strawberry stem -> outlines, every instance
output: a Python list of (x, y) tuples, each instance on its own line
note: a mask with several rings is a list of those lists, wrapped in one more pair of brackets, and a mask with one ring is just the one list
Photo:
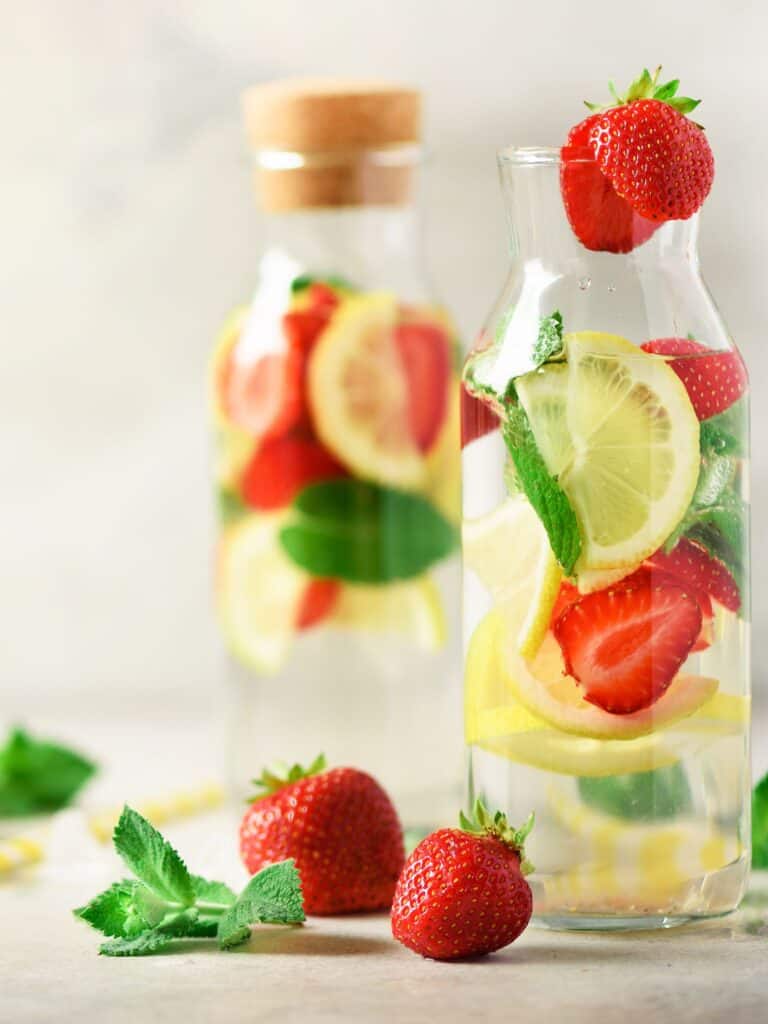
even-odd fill
[(285, 764), (277, 765), (274, 770), (264, 769), (260, 776), (251, 780), (252, 784), (256, 787), (257, 792), (246, 801), (250, 803), (278, 792), (294, 782), (322, 773), (327, 767), (326, 759), (324, 754), (319, 754), (307, 768), (298, 763), (289, 766)]
[(613, 81), (609, 81), (608, 88), (614, 102), (606, 105), (595, 104), (585, 100), (586, 107), (593, 112), (600, 112), (630, 103), (640, 99), (653, 99), (666, 103), (682, 114), (687, 115), (695, 109), (701, 101), (678, 95), (679, 79), (674, 79), (660, 85), (658, 83), (662, 68), (659, 64), (652, 75), (647, 68), (632, 82), (624, 94), (619, 94)]
[(492, 815), (488, 810), (480, 797), (478, 797), (468, 817), (462, 810), (459, 815), (459, 824), (461, 829), (469, 834), (480, 837), (494, 836), (519, 854), (521, 871), (526, 875), (535, 869), (525, 856), (524, 844), (534, 825), (534, 813), (532, 812), (521, 828), (516, 829), (509, 825), (506, 815), (498, 810)]

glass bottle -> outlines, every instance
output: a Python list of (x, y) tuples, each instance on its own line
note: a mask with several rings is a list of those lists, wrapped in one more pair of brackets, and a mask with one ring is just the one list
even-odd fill
[(465, 677), (465, 730), (469, 751), (469, 792), (522, 822), (533, 808), (537, 822), (526, 849), (534, 866), (535, 915), (542, 924), (579, 929), (657, 927), (731, 911), (743, 895), (749, 864), (748, 412), (746, 372), (698, 269), (698, 217), (656, 225), (637, 220), (629, 252), (590, 252), (572, 232), (561, 196), (561, 175), (583, 169), (563, 167), (558, 150), (508, 149), (500, 154), (500, 173), (511, 236), (512, 265), (506, 285), (464, 370), (462, 437)]
[(459, 393), (455, 338), (450, 322), (433, 297), (422, 267), (416, 191), (420, 149), (420, 99), (418, 93), (395, 87), (299, 81), (256, 86), (244, 95), (246, 126), (254, 152), (261, 221), (262, 252), (253, 299), (226, 322), (211, 362), (211, 396), (220, 520), (216, 567), (216, 607), (228, 652), (232, 702), (231, 763), (238, 791), (265, 765), (279, 760), (309, 764), (322, 751), (331, 764), (350, 764), (373, 773), (392, 795), (407, 826), (422, 827), (453, 813), (459, 796), (461, 744), (458, 654)]

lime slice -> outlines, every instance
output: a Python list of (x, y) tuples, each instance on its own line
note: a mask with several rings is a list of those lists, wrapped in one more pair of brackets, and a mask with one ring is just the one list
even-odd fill
[(567, 362), (547, 365), (517, 380), (516, 388), (548, 470), (556, 477), (573, 505), (583, 534), (583, 547), (576, 571), (611, 570), (638, 564), (661, 545), (684, 515), (695, 489), (699, 466), (699, 424), (683, 384), (663, 359), (643, 352), (622, 337), (594, 332), (582, 332), (565, 336)]
[(550, 547), (546, 533), (535, 512), (524, 496), (517, 496), (504, 502), (488, 515), (464, 523), (462, 537), (465, 566), (474, 571), (491, 594), (496, 604), (520, 609), (519, 626), (516, 638), (517, 650), (526, 658), (536, 653), (549, 626), (550, 616), (558, 594), (562, 573)]
[(432, 651), (444, 646), (447, 635), (446, 620), (439, 588), (431, 577), (425, 576), (411, 580), (381, 585), (345, 584), (331, 617), (326, 620), (326, 625), (347, 629), (397, 635), (409, 638), (419, 647)]
[(225, 638), (233, 654), (247, 666), (263, 674), (273, 674), (281, 668), (288, 654), (302, 600), (310, 578), (286, 557), (279, 542), (279, 531), (284, 522), (284, 513), (267, 515), (254, 515), (236, 524), (222, 537), (219, 553), (216, 593), (218, 614)]
[(314, 425), (320, 438), (342, 463), (364, 479), (407, 489), (417, 489), (426, 481), (426, 461), (413, 439), (409, 423), (409, 403), (408, 384), (393, 337), (398, 315), (396, 296), (385, 293), (371, 293), (349, 298), (337, 310), (328, 328), (324, 331), (312, 352), (308, 373), (309, 396)]

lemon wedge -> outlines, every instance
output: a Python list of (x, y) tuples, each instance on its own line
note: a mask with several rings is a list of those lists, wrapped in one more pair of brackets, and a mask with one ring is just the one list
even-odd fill
[[(549, 472), (556, 476), (576, 512), (582, 534), (583, 549), (576, 567), (577, 573), (636, 566), (663, 543), (686, 512), (695, 488), (699, 469), (699, 424), (688, 395), (679, 378), (663, 359), (644, 352), (622, 337), (594, 332), (580, 332), (564, 336), (566, 362), (546, 365), (516, 380), (516, 389)], [(594, 590), (594, 577), (587, 586)]]
[(396, 635), (411, 639), (415, 645), (431, 652), (445, 646), (447, 635), (446, 619), (439, 588), (431, 577), (426, 575), (412, 580), (378, 585), (345, 584), (332, 614), (325, 624), (332, 627)]

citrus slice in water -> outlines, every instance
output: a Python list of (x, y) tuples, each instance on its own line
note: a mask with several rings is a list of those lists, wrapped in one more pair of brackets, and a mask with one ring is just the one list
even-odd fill
[(308, 373), (309, 398), (314, 426), (322, 442), (345, 466), (364, 479), (407, 489), (417, 489), (424, 483), (428, 466), (411, 429), (409, 383), (395, 340), (398, 309), (396, 297), (386, 292), (350, 297), (340, 306), (328, 328), (323, 332), (310, 357)]
[(222, 537), (218, 558), (216, 588), (217, 609), (223, 633), (231, 652), (243, 663), (261, 673), (270, 674), (278, 671), (284, 663), (301, 614), (306, 590), (311, 578), (294, 565), (283, 552), (278, 535), (285, 519), (282, 513), (253, 515), (236, 524)]
[(536, 653), (548, 628), (552, 610), (558, 595), (562, 573), (549, 545), (547, 535), (534, 510), (523, 495), (506, 500), (488, 515), (464, 522), (462, 536), (465, 567), (473, 570), (491, 594), (496, 604), (503, 605), (513, 604), (520, 612), (516, 636), (516, 649), (526, 658)]
[(547, 365), (516, 380), (516, 389), (549, 472), (556, 476), (576, 512), (584, 542), (576, 572), (612, 569), (639, 564), (666, 540), (689, 506), (697, 481), (700, 460), (698, 420), (684, 386), (663, 359), (650, 356), (619, 336), (590, 332), (565, 335), (566, 362)]
[(417, 646), (427, 650), (436, 650), (444, 646), (447, 634), (446, 620), (439, 588), (431, 577), (423, 576), (412, 580), (378, 585), (344, 584), (327, 625), (347, 629), (395, 635), (409, 639)]

